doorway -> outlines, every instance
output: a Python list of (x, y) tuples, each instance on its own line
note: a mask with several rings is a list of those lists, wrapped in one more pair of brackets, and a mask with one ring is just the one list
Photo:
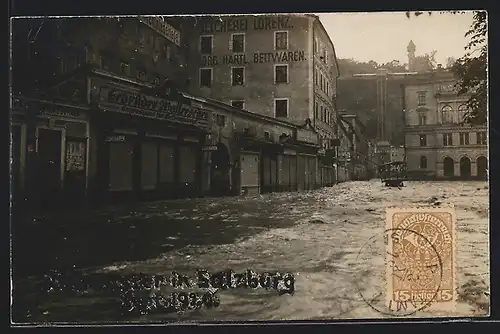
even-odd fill
[(53, 203), (57, 198), (61, 189), (61, 154), (62, 132), (61, 130), (56, 130), (40, 128), (38, 130), (37, 148), (40, 166), (38, 166), (38, 183), (40, 187), (39, 192), (43, 201)]
[(445, 157), (443, 160), (443, 173), (445, 177), (453, 177), (454, 175), (454, 163), (453, 159), (449, 157)]
[(482, 179), (486, 179), (487, 177), (487, 158), (483, 156), (479, 156), (476, 161), (477, 169), (477, 176), (481, 178)]
[(211, 159), (210, 187), (213, 196), (226, 196), (230, 194), (230, 180), (229, 178), (230, 156), (228, 148), (222, 143), (217, 143), (217, 150), (212, 152)]
[(471, 162), (469, 158), (467, 157), (462, 157), (460, 160), (460, 176), (463, 178), (470, 178), (471, 176)]

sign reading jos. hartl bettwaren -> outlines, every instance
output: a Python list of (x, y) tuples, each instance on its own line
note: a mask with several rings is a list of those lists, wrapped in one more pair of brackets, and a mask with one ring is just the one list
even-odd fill
[(192, 124), (206, 129), (209, 125), (209, 116), (208, 112), (187, 104), (183, 104), (176, 101), (172, 101), (165, 99), (136, 93), (107, 87), (100, 88), (100, 105), (102, 109), (123, 113), (135, 116), (139, 116), (161, 120), (167, 120), (180, 123)]
[(238, 54), (216, 55), (202, 55), (201, 60), (203, 66), (226, 65), (245, 65), (251, 63), (257, 64), (272, 63), (282, 63), (301, 62), (305, 60), (305, 51), (301, 50), (296, 50), (292, 51), (284, 51), (262, 52), (258, 52), (250, 54)]

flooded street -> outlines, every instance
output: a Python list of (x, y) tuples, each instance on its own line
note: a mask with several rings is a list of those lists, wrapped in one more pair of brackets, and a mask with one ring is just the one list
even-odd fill
[[(58, 225), (68, 235), (47, 240), (54, 246), (45, 260), (35, 258), (32, 262), (48, 266), (57, 262), (87, 272), (111, 272), (121, 274), (141, 273), (155, 275), (169, 275), (173, 270), (191, 276), (200, 267), (214, 273), (228, 268), (240, 273), (250, 269), (260, 273), (267, 271), (291, 272), (295, 278), (295, 293), (280, 295), (275, 291), (244, 289), (218, 290), (220, 306), (210, 309), (205, 308), (182, 314), (153, 314), (124, 318), (101, 297), (92, 295), (80, 296), (37, 297), (30, 289), (37, 280), (36, 273), (29, 273), (15, 285), (14, 299), (30, 300), (37, 308), (18, 307), (17, 321), (160, 321), (177, 319), (190, 320), (266, 320), (379, 318), (388, 316), (378, 312), (365, 302), (359, 294), (373, 298), (376, 291), (385, 291), (384, 242), (382, 236), (385, 229), (385, 207), (390, 206), (405, 206), (454, 204), (457, 216), (457, 283), (460, 300), (457, 308), (450, 316), (473, 316), (489, 314), (489, 259), (488, 186), (486, 182), (407, 182), (402, 189), (384, 187), (379, 180), (344, 183), (307, 193), (281, 193), (245, 198), (200, 199), (145, 203), (126, 213), (122, 208), (112, 208), (85, 218), (93, 228), (91, 234), (77, 223), (66, 221), (74, 227)], [(372, 251), (362, 251), (368, 242), (372, 242)], [(414, 316), (433, 316), (422, 310)], [(36, 225), (52, 223), (42, 221)]]

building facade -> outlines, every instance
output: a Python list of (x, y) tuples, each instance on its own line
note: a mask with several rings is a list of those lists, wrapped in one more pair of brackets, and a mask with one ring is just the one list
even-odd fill
[[(183, 69), (185, 47), (179, 30), (160, 17), (137, 17), (133, 18), (45, 19), (34, 28), (32, 20), (18, 21), (14, 26), (14, 34), (19, 36), (13, 44), (14, 64), (14, 102), (12, 110), (13, 141), (19, 148), (18, 170), (22, 181), (17, 189), (24, 190), (25, 180), (30, 178), (51, 180), (43, 183), (33, 181), (43, 194), (69, 199), (78, 194), (94, 199), (136, 199), (154, 197), (184, 197), (198, 195), (202, 180), (202, 148), (211, 123), (211, 114), (197, 105), (194, 99), (177, 92), (186, 86), (188, 75)], [(26, 35), (33, 40), (23, 45)], [(31, 74), (31, 80), (25, 80), (28, 70)], [(38, 31), (35, 38), (31, 31)], [(163, 84), (168, 79), (168, 87)]]
[[(252, 16), (228, 16), (196, 18), (191, 40), (191, 72), (190, 91), (196, 95), (213, 98), (229, 105), (254, 113), (299, 125), (304, 125), (308, 119), (320, 138), (320, 144), (325, 151), (335, 151), (331, 141), (336, 138), (335, 108), (336, 83), (338, 75), (338, 69), (334, 46), (317, 16), (310, 15), (256, 15)], [(334, 172), (332, 159), (319, 158), (321, 154), (316, 156), (318, 168), (323, 169), (319, 174), (328, 174), (323, 179), (333, 178)]]
[(307, 189), (313, 189), (328, 183), (317, 168), (322, 146), (318, 132), (307, 117), (301, 122), (248, 112), (237, 106), (187, 93), (190, 84), (189, 71), (189, 37), (180, 31), (190, 31), (191, 21), (153, 17), (134, 18), (46, 19), (34, 26), (32, 21), (19, 21), (14, 27), (15, 39), (13, 43), (14, 65), (13, 102), (11, 110), (13, 158), (12, 171), (15, 192), (20, 195), (36, 187), (41, 193), (59, 200), (78, 202), (85, 197), (97, 201), (161, 198), (172, 198)]
[(487, 153), (487, 125), (479, 126), (462, 123), (467, 109), (468, 95), (458, 95), (454, 86), (456, 81), (451, 74), (443, 70), (429, 75), (424, 75), (405, 86), (405, 138), (406, 158), (409, 174), (416, 178), (459, 179), (483, 179), (487, 177), (488, 164)]

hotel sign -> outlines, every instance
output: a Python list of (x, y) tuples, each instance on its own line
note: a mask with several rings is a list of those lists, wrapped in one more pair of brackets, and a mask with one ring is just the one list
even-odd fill
[(113, 111), (131, 115), (186, 124), (191, 124), (203, 128), (208, 128), (209, 124), (209, 113), (196, 107), (178, 102), (152, 96), (145, 95), (121, 90), (107, 87), (102, 87), (100, 91), (101, 100), (99, 105), (103, 109), (109, 109)]
[(162, 35), (164, 37), (178, 46), (180, 46), (180, 32), (173, 27), (169, 24), (165, 22), (162, 18), (155, 16), (139, 16), (140, 21)]

